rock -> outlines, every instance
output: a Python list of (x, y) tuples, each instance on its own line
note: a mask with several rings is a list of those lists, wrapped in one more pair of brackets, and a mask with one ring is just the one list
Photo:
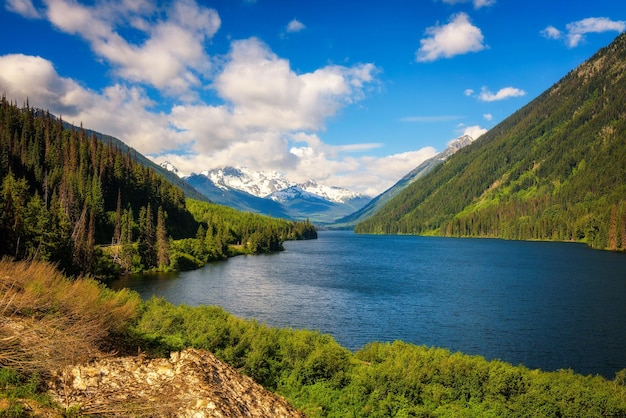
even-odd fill
[(72, 366), (54, 374), (49, 384), (49, 389), (55, 400), (66, 408), (77, 408), (83, 413), (110, 416), (191, 417), (306, 417), (303, 413), (296, 410), (283, 399), (268, 391), (248, 377), (242, 375), (235, 369), (219, 360), (212, 354), (204, 350), (188, 349), (181, 352), (172, 352), (169, 359), (147, 359), (140, 356), (104, 359), (88, 365)]

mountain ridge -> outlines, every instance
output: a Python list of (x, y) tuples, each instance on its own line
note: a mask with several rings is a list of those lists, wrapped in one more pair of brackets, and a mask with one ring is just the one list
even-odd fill
[[(339, 187), (322, 185), (314, 180), (308, 180), (301, 183), (293, 182), (277, 171), (257, 171), (242, 167), (225, 166), (219, 168), (203, 171), (199, 174), (194, 173), (183, 177), (187, 182), (211, 201), (241, 210), (298, 220), (308, 219), (319, 224), (331, 223), (336, 219), (357, 210), (370, 201), (371, 197)], [(178, 171), (170, 162), (162, 162), (162, 167)]]
[(458, 152), (425, 176), (417, 180), (384, 206), (377, 214), (357, 225), (355, 231), (363, 233), (408, 234), (433, 234), (449, 236), (471, 236), (584, 242), (597, 249), (626, 250), (626, 115), (623, 110), (626, 106), (626, 35), (621, 34), (607, 47), (603, 48), (540, 95), (471, 144)]
[(443, 151), (424, 161), (404, 176), (388, 189), (379, 195), (375, 197), (367, 204), (355, 212), (345, 217), (339, 219), (329, 227), (333, 228), (348, 228), (353, 227), (358, 223), (377, 213), (386, 203), (402, 191), (410, 184), (433, 169), (459, 150), (472, 143), (475, 139), (468, 135), (462, 135), (449, 143), (449, 145)]

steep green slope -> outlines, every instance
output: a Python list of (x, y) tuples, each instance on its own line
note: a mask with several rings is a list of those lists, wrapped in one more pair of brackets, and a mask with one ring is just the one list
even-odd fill
[(374, 215), (388, 202), (396, 196), (413, 182), (431, 171), (460, 149), (472, 143), (474, 139), (467, 135), (463, 135), (450, 143), (445, 150), (426, 160), (408, 173), (391, 187), (373, 199), (366, 205), (357, 211), (345, 217), (336, 220), (329, 228), (350, 228)]
[(470, 146), (461, 150), (426, 176), (413, 183), (375, 215), (357, 226), (354, 231), (361, 233), (409, 234), (435, 234), (451, 236), (480, 236), (513, 239), (545, 239), (583, 241), (596, 248), (626, 249), (626, 35), (622, 34), (612, 43), (570, 73), (544, 93), (491, 130)]

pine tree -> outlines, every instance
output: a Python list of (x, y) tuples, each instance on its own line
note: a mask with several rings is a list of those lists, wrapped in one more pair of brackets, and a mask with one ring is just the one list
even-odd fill
[(161, 206), (159, 206), (157, 214), (156, 236), (157, 258), (157, 264), (158, 268), (163, 269), (169, 264), (169, 250), (167, 233), (166, 224), (166, 216)]
[(151, 205), (148, 203), (147, 207), (142, 207), (140, 211), (140, 232), (138, 244), (138, 250), (143, 264), (145, 268), (149, 269), (157, 266), (156, 235), (152, 215)]

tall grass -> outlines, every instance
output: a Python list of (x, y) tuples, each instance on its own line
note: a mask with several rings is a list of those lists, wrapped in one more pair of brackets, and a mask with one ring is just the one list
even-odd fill
[(0, 366), (9, 367), (21, 373), (46, 375), (67, 365), (86, 362), (106, 354), (104, 350), (111, 336), (124, 331), (137, 316), (140, 299), (136, 293), (128, 291), (113, 292), (94, 280), (87, 278), (72, 280), (66, 278), (50, 263), (25, 261), (15, 262), (5, 259), (0, 260)]

